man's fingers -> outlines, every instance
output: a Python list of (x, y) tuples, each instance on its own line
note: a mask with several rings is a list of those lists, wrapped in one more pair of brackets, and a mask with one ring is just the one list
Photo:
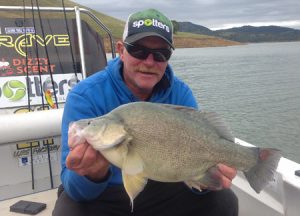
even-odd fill
[(103, 178), (106, 174), (109, 168), (109, 162), (97, 151), (92, 148), (92, 146), (87, 143), (84, 143), (84, 144), (76, 146), (72, 151), (70, 151), (68, 156), (66, 160), (66, 165), (68, 169), (72, 170), (78, 174), (82, 176), (87, 176), (91, 178), (89, 179), (93, 179), (97, 180)]
[(237, 170), (234, 168), (227, 166), (223, 164), (218, 164), (217, 167), (218, 169), (224, 177), (228, 178), (230, 181), (233, 180), (233, 179), (236, 175), (237, 174)]
[(232, 180), (223, 175), (222, 175), (220, 179), (220, 180), (222, 187), (223, 188), (227, 189), (231, 187), (232, 183)]
[(223, 164), (218, 164), (215, 166), (210, 168), (208, 173), (210, 174), (211, 180), (207, 183), (206, 183), (209, 189), (214, 190), (218, 190), (226, 188), (226, 189), (231, 187), (232, 181), (232, 180), (236, 175), (237, 172), (235, 168), (229, 167)]
[(69, 152), (69, 154), (66, 159), (66, 164), (67, 168), (72, 169), (72, 170), (79, 167), (84, 156), (84, 154), (87, 148), (88, 148), (88, 144), (86, 143), (84, 143), (84, 144), (76, 146), (73, 150)]
[(88, 146), (85, 151), (83, 156), (82, 163), (81, 161), (80, 167), (84, 168), (88, 168), (94, 165), (97, 159), (97, 156), (98, 152), (91, 147), (93, 146), (88, 145)]

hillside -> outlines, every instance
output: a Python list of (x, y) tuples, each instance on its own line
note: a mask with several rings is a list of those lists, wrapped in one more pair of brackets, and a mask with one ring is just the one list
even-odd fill
[(214, 32), (208, 28), (200, 25), (195, 24), (191, 22), (178, 22), (179, 26), (179, 31), (182, 32), (186, 32), (198, 34), (209, 35), (214, 35)]
[(228, 46), (236, 45), (240, 45), (241, 43), (224, 39), (217, 37), (205, 35), (197, 34), (182, 32), (178, 32), (178, 33), (174, 35), (174, 39), (175, 47), (178, 48), (190, 48), (209, 47)]
[(244, 27), (225, 29), (227, 30), (221, 30), (215, 31), (216, 35), (217, 36), (230, 40), (232, 40), (242, 42), (273, 42), (296, 41), (300, 41), (300, 30), (289, 28), (277, 26), (263, 26), (259, 27), (247, 26), (242, 26)]
[[(113, 37), (120, 37), (122, 34), (125, 23), (124, 21), (115, 18), (96, 11), (73, 2), (74, 1), (66, 0), (63, 2), (65, 3), (65, 7), (71, 7), (78, 6), (82, 8), (85, 8), (89, 10), (109, 28), (112, 33)], [(39, 6), (42, 7), (62, 7), (62, 1), (60, 0), (38, 0)], [(0, 0), (0, 6), (23, 6), (23, 1), (19, 0)], [(10, 12), (1, 11), (1, 17), (19, 17), (23, 18), (24, 17), (24, 13), (23, 12), (19, 12), (9, 11)], [(96, 28), (96, 26), (95, 22), (90, 20), (86, 15), (82, 15), (82, 19), (86, 20), (89, 24), (95, 28)], [(48, 13), (43, 11), (41, 14), (42, 17), (49, 17), (49, 16), (53, 17), (53, 11), (52, 13)], [(63, 18), (64, 17), (63, 13), (59, 12), (57, 12), (54, 16)], [(25, 6), (31, 7), (31, 0), (25, 0)], [(72, 18), (76, 17), (72, 13), (68, 13), (67, 16), (68, 18)], [(25, 14), (27, 18), (32, 17), (30, 12), (29, 12)], [(36, 6), (35, 2), (37, 1), (33, 0), (34, 6)]]
[(201, 25), (197, 25), (189, 22), (178, 22), (179, 26), (179, 31), (191, 33), (208, 35), (218, 37), (225, 39), (244, 43), (253, 42), (272, 42), (295, 41), (300, 41), (300, 30), (289, 28), (277, 26), (263, 26), (259, 27), (247, 26), (233, 28), (213, 31)]
[[(201, 47), (214, 46), (227, 46), (241, 44), (236, 42), (225, 39), (225, 40), (217, 37), (191, 33), (182, 33), (180, 32), (174, 35), (174, 40), (175, 48)], [(122, 38), (125, 21), (117, 19), (100, 12), (96, 11), (73, 2), (74, 1), (66, 0), (64, 2), (66, 7), (71, 7), (78, 6), (90, 10), (102, 23), (108, 27), (111, 32), (113, 36), (114, 40), (118, 40)], [(39, 0), (38, 2), (40, 7), (62, 7), (62, 3), (61, 0)], [(0, 6), (23, 6), (23, 1), (17, 0), (0, 0)], [(17, 17), (21, 18), (25, 16), (23, 12), (18, 12), (8, 11), (10, 12), (1, 11), (1, 17)], [(94, 29), (99, 29), (94, 21), (93, 21), (85, 15), (82, 15), (82, 19), (86, 20)], [(110, 45), (108, 41), (108, 36), (99, 30), (98, 32), (104, 37), (106, 49), (108, 53), (110, 50)], [(53, 13), (41, 12), (42, 17), (53, 17)], [(31, 6), (31, 0), (25, 0), (25, 6)], [(54, 16), (63, 18), (63, 13), (58, 13)], [(70, 14), (72, 13), (68, 13), (68, 18), (72, 18), (75, 16)], [(27, 18), (31, 16), (30, 12), (25, 14)], [(34, 3), (37, 1), (33, 1)]]

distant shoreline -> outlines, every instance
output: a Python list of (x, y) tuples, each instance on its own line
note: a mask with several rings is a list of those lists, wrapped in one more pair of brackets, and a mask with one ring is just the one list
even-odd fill
[[(206, 36), (208, 37), (195, 37), (179, 36), (175, 35), (174, 37), (174, 41), (175, 49), (178, 48), (192, 48), (211, 47), (220, 47), (229, 46), (240, 45), (244, 43), (242, 43), (228, 40), (221, 39), (221, 38)], [(111, 46), (109, 41), (108, 38), (104, 38), (104, 42), (106, 53), (111, 53)], [(122, 39), (115, 39), (115, 43), (116, 42)]]
[(193, 38), (177, 36), (174, 36), (174, 40), (175, 48), (192, 48), (211, 47), (231, 46), (236, 45), (241, 45), (242, 43), (234, 41), (226, 40), (219, 38), (215, 37), (211, 37)]

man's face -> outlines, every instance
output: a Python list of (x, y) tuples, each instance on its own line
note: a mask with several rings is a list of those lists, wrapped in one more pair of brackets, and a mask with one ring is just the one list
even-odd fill
[[(124, 64), (123, 72), (124, 78), (126, 84), (131, 90), (135, 95), (140, 97), (140, 99), (146, 99), (141, 97), (150, 96), (155, 85), (160, 81), (163, 76), (168, 63), (167, 61), (161, 62), (154, 60), (153, 54), (149, 54), (147, 58), (143, 60), (134, 57), (130, 55), (122, 43), (118, 44), (119, 54), (120, 52), (120, 57)], [(147, 48), (153, 49), (168, 48), (169, 46), (164, 40), (158, 37), (149, 37), (142, 39), (135, 44), (137, 44)]]

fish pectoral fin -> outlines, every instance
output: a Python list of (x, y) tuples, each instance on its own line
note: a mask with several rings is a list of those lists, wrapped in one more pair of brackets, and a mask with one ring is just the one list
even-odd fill
[(115, 146), (121, 143), (126, 139), (127, 133), (127, 132), (122, 124), (114, 123), (116, 124), (108, 124), (104, 125), (98, 137), (99, 139), (99, 145), (97, 145), (97, 150), (102, 150), (110, 148)]
[(129, 175), (135, 175), (139, 173), (143, 172), (144, 168), (144, 166), (143, 162), (141, 158), (138, 154), (133, 151), (129, 149), (128, 150), (128, 151), (124, 161), (123, 164), (122, 168), (123, 172)]
[(129, 197), (131, 202), (132, 208), (133, 210), (133, 201), (144, 188), (147, 183), (148, 179), (144, 178), (141, 174), (135, 175), (129, 175), (123, 171), (122, 170), (122, 174), (124, 186), (127, 193)]

